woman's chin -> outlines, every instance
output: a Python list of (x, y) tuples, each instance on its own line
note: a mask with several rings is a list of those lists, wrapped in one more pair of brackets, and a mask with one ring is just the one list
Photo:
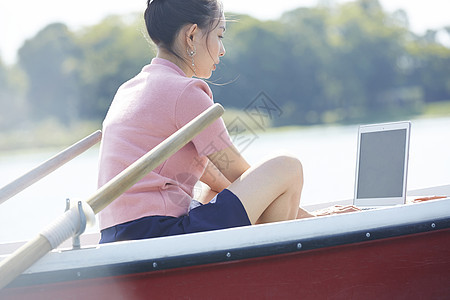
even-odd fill
[(205, 79), (209, 79), (212, 75), (213, 71), (211, 69), (211, 71), (200, 74), (195, 75), (195, 77)]

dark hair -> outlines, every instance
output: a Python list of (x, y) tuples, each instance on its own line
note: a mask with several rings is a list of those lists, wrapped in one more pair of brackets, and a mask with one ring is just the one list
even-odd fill
[(190, 24), (197, 24), (201, 30), (207, 29), (209, 34), (219, 23), (223, 12), (221, 1), (216, 0), (148, 0), (147, 4), (147, 8), (144, 15), (146, 25), (148, 33), (153, 42), (159, 47), (163, 47), (178, 56), (172, 49), (176, 36), (181, 28), (185, 25)]

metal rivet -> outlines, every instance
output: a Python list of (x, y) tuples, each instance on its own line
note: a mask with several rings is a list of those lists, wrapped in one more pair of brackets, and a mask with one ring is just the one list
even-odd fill
[(366, 233), (366, 237), (369, 238), (370, 238), (371, 234), (370, 233)]
[(434, 224), (433, 222), (431, 225), (432, 228), (435, 228), (436, 226), (435, 222)]
[(158, 266), (156, 262), (153, 263), (153, 268), (157, 268)]
[(297, 249), (301, 249), (302, 248), (302, 244), (300, 243), (297, 244)]
[(231, 253), (229, 251), (226, 255), (227, 258), (230, 258), (231, 257)]

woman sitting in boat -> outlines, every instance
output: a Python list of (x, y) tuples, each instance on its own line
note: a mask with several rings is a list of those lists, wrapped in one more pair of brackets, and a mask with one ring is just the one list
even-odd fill
[[(100, 213), (101, 243), (159, 237), (310, 217), (314, 215), (300, 208), (300, 199), (303, 183), (302, 165), (297, 158), (285, 155), (271, 158), (251, 167), (233, 144), (222, 119), (218, 119), (188, 144), (149, 174)], [(221, 3), (216, 0), (148, 0), (145, 21), (149, 36), (158, 48), (157, 56), (136, 76), (121, 86), (117, 92), (103, 124), (103, 133), (99, 169), (99, 186), (103, 185), (139, 158), (213, 104), (213, 95), (206, 82), (197, 78), (208, 79), (226, 52), (222, 40), (226, 30), (226, 22)], [(198, 201), (193, 200), (193, 189), (199, 179), (210, 189), (203, 193)], [(329, 211), (333, 213), (352, 211), (352, 206)]]

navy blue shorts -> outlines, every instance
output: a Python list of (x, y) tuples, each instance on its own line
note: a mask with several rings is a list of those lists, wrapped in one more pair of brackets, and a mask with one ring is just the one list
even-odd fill
[(190, 211), (188, 215), (179, 217), (161, 216), (149, 216), (107, 228), (101, 231), (101, 238), (100, 243), (106, 243), (118, 241), (144, 239), (207, 231), (250, 225), (251, 224), (247, 214), (239, 198), (230, 191), (226, 189), (217, 195), (215, 200), (205, 205), (198, 206)]

